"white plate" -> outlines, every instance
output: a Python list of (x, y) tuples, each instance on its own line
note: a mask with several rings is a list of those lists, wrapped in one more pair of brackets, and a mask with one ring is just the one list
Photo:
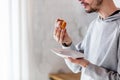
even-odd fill
[(71, 50), (59, 48), (54, 48), (50, 50), (52, 51), (52, 52), (61, 57), (65, 58), (66, 57), (79, 58), (83, 58), (84, 56), (84, 54), (80, 52), (74, 51), (76, 50)]

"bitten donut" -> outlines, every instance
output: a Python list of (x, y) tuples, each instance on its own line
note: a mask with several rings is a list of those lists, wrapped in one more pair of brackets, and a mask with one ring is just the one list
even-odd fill
[(61, 19), (57, 19), (57, 23), (59, 20), (61, 23), (61, 27), (60, 25), (61, 29), (65, 29), (67, 23), (65, 23), (67, 22)]
[(63, 29), (65, 29), (66, 25), (66, 23), (63, 19), (61, 27)]

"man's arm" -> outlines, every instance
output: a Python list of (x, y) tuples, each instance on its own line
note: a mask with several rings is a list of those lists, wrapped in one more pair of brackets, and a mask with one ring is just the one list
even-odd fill
[[(103, 68), (104, 67), (97, 66), (93, 64), (90, 63), (86, 68), (84, 73), (87, 75), (88, 75), (96, 80), (120, 80), (120, 72), (119, 74), (120, 70), (118, 68), (117, 72)], [(118, 67), (120, 67), (119, 65)]]
[[(92, 77), (96, 80), (120, 80), (120, 35), (119, 33), (118, 47), (118, 57), (117, 55), (118, 59), (117, 57), (118, 61), (118, 64), (116, 65), (117, 69), (116, 71), (109, 70), (105, 68), (95, 65), (90, 63), (86, 68), (85, 70), (85, 74), (90, 76), (91, 77)], [(112, 59), (111, 58), (111, 60), (112, 60)], [(107, 64), (107, 63), (106, 62), (106, 64)]]
[(118, 47), (117, 51), (118, 49), (118, 55), (117, 53), (118, 57), (117, 55), (118, 59), (117, 57), (118, 62), (117, 66), (116, 64), (117, 70), (115, 71), (112, 70), (99, 66), (96, 65), (91, 63), (88, 61), (84, 59), (77, 59), (67, 58), (73, 63), (78, 64), (84, 67), (84, 74), (87, 75), (95, 80), (120, 80), (120, 36), (119, 34)]
[[(71, 62), (67, 59), (65, 59), (65, 62), (70, 70), (75, 73), (77, 73), (81, 71), (82, 67), (80, 65), (76, 64), (75, 64)], [(77, 50), (78, 52), (78, 49), (74, 46), (73, 42), (69, 47), (62, 46), (63, 49), (68, 49)]]
[(80, 67), (81, 65), (83, 69), (84, 67), (84, 74), (87, 75), (95, 80), (120, 80), (120, 72), (119, 74), (120, 70), (120, 60), (117, 66), (118, 70), (117, 68), (117, 72), (110, 70), (107, 69), (93, 64), (88, 61), (84, 59), (78, 59), (68, 58), (69, 61), (75, 64), (79, 64)]
[[(88, 35), (86, 35), (83, 41), (78, 43), (76, 46), (72, 43), (71, 45), (67, 47), (63, 46), (61, 47), (64, 49), (70, 49), (78, 51), (83, 53), (84, 55), (84, 48), (86, 44), (85, 41), (86, 43), (87, 36)], [(67, 65), (69, 68), (70, 70), (71, 68), (72, 72), (76, 73), (81, 72), (82, 68), (82, 66), (78, 64), (74, 63), (67, 59), (65, 59), (65, 61)]]

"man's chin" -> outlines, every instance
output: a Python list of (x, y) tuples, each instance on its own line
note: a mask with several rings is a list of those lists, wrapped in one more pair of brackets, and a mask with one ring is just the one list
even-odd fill
[(88, 13), (93, 13), (98, 11), (93, 9), (91, 10), (85, 10), (87, 14)]
[(93, 13), (93, 11), (84, 10), (87, 12), (85, 13)]

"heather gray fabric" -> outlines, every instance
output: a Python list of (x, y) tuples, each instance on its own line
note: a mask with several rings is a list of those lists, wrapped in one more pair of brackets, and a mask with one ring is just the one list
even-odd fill
[(99, 17), (98, 17), (91, 23), (87, 32), (87, 34), (81, 44), (80, 42), (76, 47), (73, 44), (69, 47), (63, 47), (66, 49), (71, 49), (79, 51), (84, 51), (85, 58), (91, 62), (86, 68), (82, 68), (82, 67), (76, 64), (74, 64), (66, 60), (65, 61), (68, 66), (72, 71), (76, 73), (82, 71), (81, 80), (120, 80), (120, 13), (119, 13), (104, 19), (104, 20)]

